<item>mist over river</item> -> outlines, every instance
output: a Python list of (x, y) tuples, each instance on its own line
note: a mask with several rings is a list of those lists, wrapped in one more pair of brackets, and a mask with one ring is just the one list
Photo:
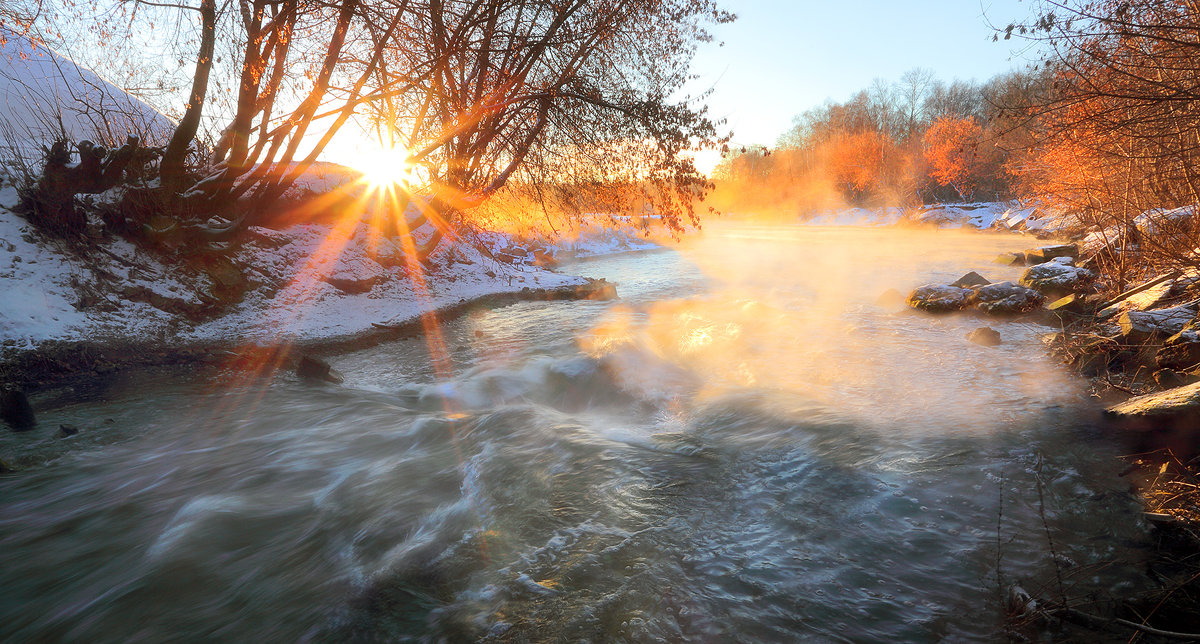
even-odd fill
[[(882, 291), (953, 280), (972, 268), (994, 281), (1017, 278), (1020, 270), (991, 264), (997, 253), (1029, 247), (1029, 237), (950, 231), (713, 224), (677, 249), (613, 256), (566, 266), (564, 271), (616, 281), (621, 298), (613, 302), (537, 302), (479, 311), (442, 325), (439, 333), (331, 358), (346, 385), (315, 385), (286, 374), (246, 381), (233, 374), (134, 373), (100, 391), (39, 413), (43, 429), (67, 423), (83, 427), (77, 447), (49, 465), (0, 479), (0, 640), (139, 641), (197, 640), (246, 641), (885, 641), (994, 640), (1003, 626), (1003, 590), (1015, 582), (1035, 594), (1059, 593), (1047, 529), (1069, 594), (1125, 595), (1144, 587), (1148, 537), (1115, 456), (1121, 453), (1083, 387), (1047, 356), (1038, 337), (1053, 330), (1028, 322), (928, 316), (874, 303)], [(1001, 332), (1005, 344), (988, 349), (965, 341), (965, 333), (986, 323)], [(6, 442), (47, 440), (49, 429), (0, 437)]]

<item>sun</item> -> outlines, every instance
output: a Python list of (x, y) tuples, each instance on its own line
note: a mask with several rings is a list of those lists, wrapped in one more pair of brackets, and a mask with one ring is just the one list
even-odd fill
[(389, 187), (395, 185), (406, 185), (412, 179), (413, 167), (408, 158), (408, 152), (402, 145), (390, 148), (384, 147), (363, 147), (356, 150), (354, 159), (350, 166), (363, 173), (360, 181), (373, 188)]

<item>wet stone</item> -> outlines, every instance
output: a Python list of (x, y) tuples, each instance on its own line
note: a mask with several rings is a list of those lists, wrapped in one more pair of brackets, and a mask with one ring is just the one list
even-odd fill
[(1027, 313), (1036, 309), (1042, 304), (1044, 298), (1038, 291), (1021, 286), (1015, 285), (1008, 281), (986, 285), (975, 290), (973, 297), (976, 307), (983, 312), (993, 315), (1013, 315)]
[(1000, 254), (994, 261), (998, 264), (1009, 266), (1024, 266), (1026, 262), (1024, 253), (1018, 252)]
[(898, 308), (905, 305), (905, 297), (902, 293), (895, 289), (889, 288), (882, 293), (875, 299), (875, 305), (886, 308)]
[(962, 309), (968, 304), (972, 291), (968, 289), (945, 285), (925, 285), (917, 288), (909, 296), (906, 301), (910, 307), (920, 310), (933, 313), (941, 313), (957, 311)]
[(969, 332), (966, 337), (970, 342), (984, 346), (997, 346), (1002, 344), (1002, 339), (998, 331), (989, 327), (980, 327)]
[(24, 392), (17, 385), (6, 384), (0, 387), (0, 419), (7, 423), (13, 430), (22, 431), (32, 428), (36, 423), (36, 418), (33, 410)]
[(967, 288), (975, 286), (984, 286), (990, 284), (991, 282), (976, 272), (975, 271), (971, 271), (952, 283), (951, 286), (963, 288)]
[(327, 362), (311, 356), (302, 356), (297, 366), (296, 371), (297, 375), (306, 380), (330, 382), (336, 384), (340, 384), (344, 381), (344, 377), (330, 366)]

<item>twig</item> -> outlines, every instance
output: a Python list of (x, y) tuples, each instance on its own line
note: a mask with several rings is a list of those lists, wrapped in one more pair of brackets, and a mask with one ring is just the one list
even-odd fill
[(1039, 515), (1046, 535), (1051, 556), (1053, 563), (1061, 602), (1064, 607), (1067, 605), (1061, 571), (1058, 558), (1045, 512), (1045, 505), (1043, 489), (1044, 485), (1042, 475), (1043, 457), (1039, 452), (1035, 469), (1036, 488), (1039, 502), (1038, 509)]
[(1002, 568), (1002, 542), (1001, 531), (1003, 516), (1004, 505), (1003, 501), (1004, 493), (1004, 478), (1002, 472), (998, 483), (999, 503), (996, 526), (996, 561), (997, 591), (1003, 605), (1004, 591), (1004, 586)]
[(1094, 623), (1111, 624), (1118, 624), (1132, 628), (1144, 633), (1161, 637), (1186, 641), (1200, 641), (1200, 633), (1189, 633), (1163, 630), (1116, 617), (1104, 618), (1067, 607), (1062, 607), (1046, 611), (1050, 614), (1062, 613)]
[(1105, 381), (1111, 388), (1128, 393), (1132, 395), (1136, 395), (1136, 392), (1131, 388), (1116, 384), (1112, 380), (1111, 374), (1105, 377)]

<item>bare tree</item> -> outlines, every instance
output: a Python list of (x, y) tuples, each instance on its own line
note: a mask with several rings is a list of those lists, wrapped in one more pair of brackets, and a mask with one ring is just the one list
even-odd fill
[(900, 110), (905, 118), (903, 133), (904, 138), (912, 137), (916, 134), (925, 118), (924, 110), (926, 102), (935, 81), (934, 71), (924, 68), (917, 67), (905, 72), (898, 83), (898, 92), (900, 100)]
[[(336, 134), (358, 114), (373, 114), (389, 139), (407, 147), (430, 198), (419, 200), (438, 229), (430, 249), (461, 213), (489, 202), (501, 189), (537, 204), (544, 211), (579, 215), (585, 208), (620, 214), (633, 212), (636, 192), (641, 210), (652, 208), (673, 230), (697, 221), (693, 202), (710, 186), (688, 156), (691, 148), (724, 144), (697, 99), (679, 98), (696, 44), (709, 38), (704, 26), (733, 19), (709, 0), (495, 0), (491, 2), (460, 0), (238, 0), (218, 6), (214, 0), (182, 0), (179, 4), (131, 0), (111, 0), (133, 20), (136, 14), (199, 15), (199, 24), (182, 30), (194, 35), (189, 101), (158, 166), (161, 183), (138, 188), (135, 201), (169, 211), (188, 233), (208, 239), (225, 239), (256, 222), (319, 157)], [(212, 224), (213, 214), (231, 221), (225, 225)], [(208, 149), (207, 164), (196, 155)], [(200, 139), (212, 134), (210, 148)]]
[[(698, 221), (693, 206), (709, 185), (685, 153), (693, 147), (723, 145), (713, 123), (687, 99), (671, 101), (688, 78), (686, 69), (696, 43), (707, 38), (705, 23), (733, 19), (707, 0), (611, 0), (601, 1), (499, 0), (483, 3), (454, 0), (434, 0), (409, 14), (416, 19), (390, 58), (401, 71), (384, 84), (414, 84), (413, 89), (376, 105), (390, 138), (403, 142), (433, 197), (426, 212), (441, 233), (461, 214), (485, 203), (502, 190), (549, 213), (579, 215), (585, 208), (618, 215), (641, 214), (647, 203), (673, 229)], [(413, 76), (411, 62), (424, 56), (431, 60), (432, 74)]]
[[(1128, 253), (1135, 251), (1145, 266), (1200, 263), (1193, 250), (1200, 244), (1200, 227), (1194, 214), (1200, 206), (1200, 115), (1195, 108), (1200, 95), (1195, 80), (1200, 70), (1200, 43), (1195, 26), (1200, 23), (1200, 5), (1186, 0), (1150, 0), (1087, 2), (1045, 0), (1035, 20), (1003, 29), (1006, 37), (1015, 33), (1045, 46), (1048, 66), (1054, 71), (1054, 90), (1035, 105), (1039, 127), (1035, 144), (1022, 169), (1029, 189), (1075, 217), (1083, 225), (1114, 232), (1100, 260), (1125, 269)], [(1186, 207), (1192, 216), (1157, 215), (1155, 211)]]

